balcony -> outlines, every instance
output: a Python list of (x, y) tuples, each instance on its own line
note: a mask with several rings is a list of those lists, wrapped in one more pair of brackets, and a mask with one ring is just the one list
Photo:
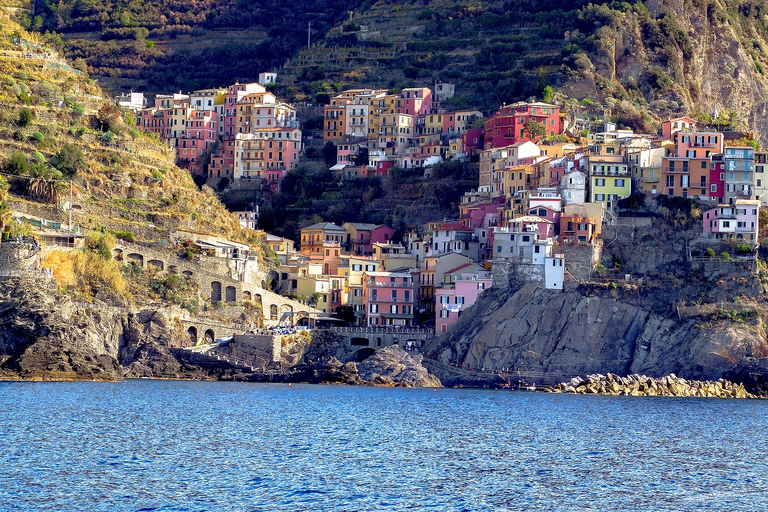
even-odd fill
[(382, 282), (374, 281), (369, 281), (365, 284), (369, 287), (384, 288), (414, 288), (414, 282), (402, 283), (403, 282), (398, 283), (394, 283), (381, 281)]
[(629, 171), (625, 168), (619, 170), (613, 169), (614, 170), (602, 169), (598, 168), (590, 171), (590, 176), (629, 176)]
[(691, 142), (690, 144), (689, 142), (689, 147), (694, 148), (719, 148), (718, 144), (714, 143), (702, 142)]
[(377, 297), (375, 298), (370, 298), (368, 302), (375, 303), (406, 303), (410, 304), (414, 301), (410, 298), (406, 299), (401, 297), (394, 298), (396, 297)]

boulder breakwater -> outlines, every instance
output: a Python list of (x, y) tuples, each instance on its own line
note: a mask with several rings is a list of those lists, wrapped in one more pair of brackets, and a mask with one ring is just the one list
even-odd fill
[(566, 383), (561, 383), (553, 387), (551, 391), (557, 393), (590, 394), (621, 396), (663, 396), (686, 397), (737, 398), (755, 398), (753, 394), (748, 393), (742, 384), (735, 384), (724, 379), (720, 379), (716, 381), (698, 381), (679, 378), (672, 374), (658, 379), (636, 374), (623, 377), (610, 373), (606, 375), (596, 374), (590, 375), (585, 378), (577, 377)]

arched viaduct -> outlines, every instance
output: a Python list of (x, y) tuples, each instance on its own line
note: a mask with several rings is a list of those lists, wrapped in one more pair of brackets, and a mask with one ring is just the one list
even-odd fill
[(182, 259), (169, 251), (135, 244), (123, 243), (113, 249), (112, 254), (116, 260), (131, 264), (143, 269), (152, 267), (158, 270), (187, 276), (196, 282), (205, 301), (211, 306), (249, 301), (260, 302), (262, 306), (262, 315), (265, 325), (270, 326), (282, 323), (295, 323), (301, 317), (309, 316), (308, 307), (301, 303), (279, 295), (265, 289), (266, 283), (263, 279), (258, 283), (240, 281), (227, 264), (227, 259), (216, 257), (197, 255), (194, 260)]

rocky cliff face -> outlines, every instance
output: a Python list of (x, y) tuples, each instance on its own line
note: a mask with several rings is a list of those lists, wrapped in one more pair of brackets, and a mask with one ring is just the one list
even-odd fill
[[(768, 357), (768, 343), (758, 321), (755, 325), (737, 324), (727, 321), (702, 323), (701, 319), (682, 319), (673, 314), (659, 315), (622, 301), (607, 292), (602, 296), (586, 296), (584, 289), (565, 292), (546, 291), (531, 285), (526, 285), (510, 295), (498, 290), (484, 293), (478, 303), (461, 317), (454, 331), (447, 336), (433, 339), (424, 349), (433, 353), (444, 363), (453, 362), (468, 368), (506, 369), (544, 372), (554, 380), (595, 373), (638, 374), (659, 377), (673, 373), (687, 379), (716, 380), (745, 357)], [(443, 377), (436, 366), (437, 377)]]
[(161, 313), (153, 312), (134, 314), (101, 303), (85, 308), (58, 292), (54, 284), (47, 280), (11, 279), (0, 282), (0, 377), (47, 380), (116, 380), (126, 377), (201, 378), (206, 377), (199, 369), (182, 364), (164, 347), (179, 336)]

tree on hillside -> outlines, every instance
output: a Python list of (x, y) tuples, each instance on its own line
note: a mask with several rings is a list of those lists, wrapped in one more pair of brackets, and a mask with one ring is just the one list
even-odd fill
[(80, 171), (86, 169), (86, 162), (82, 150), (77, 146), (73, 144), (65, 144), (51, 160), (51, 164), (63, 174), (67, 178), (71, 178)]
[(546, 132), (546, 127), (533, 119), (531, 119), (524, 124), (524, 129), (531, 139), (543, 136)]
[(24, 175), (28, 172), (28, 164), (26, 156), (23, 152), (15, 151), (6, 160), (3, 165), (3, 171), (7, 173), (19, 176)]
[(20, 111), (18, 123), (22, 127), (26, 127), (32, 122), (33, 114), (32, 110), (28, 108), (24, 108)]
[(336, 164), (337, 154), (337, 147), (333, 142), (327, 141), (322, 150), (323, 155), (326, 165), (332, 166)]

